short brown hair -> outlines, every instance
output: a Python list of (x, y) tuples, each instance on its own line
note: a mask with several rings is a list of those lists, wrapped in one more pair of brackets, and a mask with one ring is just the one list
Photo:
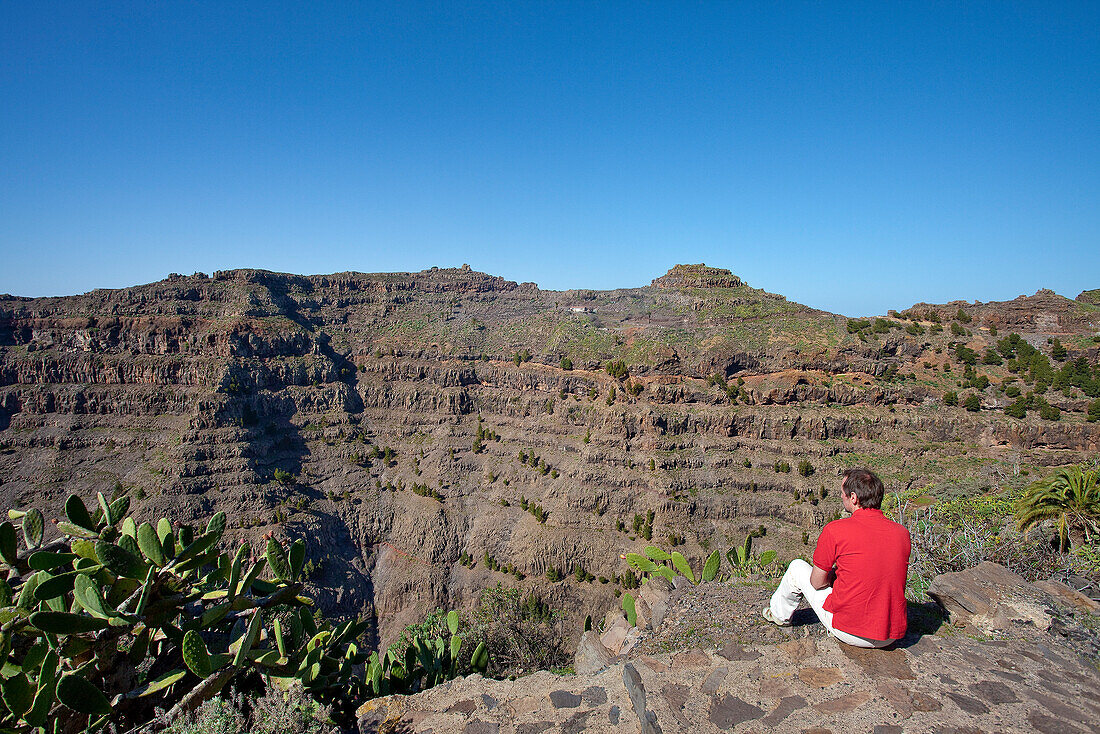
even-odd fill
[(842, 492), (849, 495), (854, 494), (858, 500), (860, 508), (879, 509), (884, 495), (884, 486), (881, 480), (870, 470), (863, 468), (851, 468), (844, 471), (842, 475)]

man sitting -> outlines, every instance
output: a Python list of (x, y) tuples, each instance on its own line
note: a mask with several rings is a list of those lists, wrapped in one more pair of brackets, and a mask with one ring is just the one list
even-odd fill
[(911, 546), (909, 533), (904, 527), (886, 518), (879, 510), (885, 489), (880, 479), (868, 469), (857, 468), (844, 471), (841, 487), (841, 502), (849, 517), (829, 522), (820, 534), (813, 556), (813, 567), (800, 558), (791, 562), (763, 615), (768, 621), (786, 627), (803, 597), (809, 603), (827, 630), (842, 642), (863, 648), (887, 646), (905, 635), (907, 624), (905, 588)]

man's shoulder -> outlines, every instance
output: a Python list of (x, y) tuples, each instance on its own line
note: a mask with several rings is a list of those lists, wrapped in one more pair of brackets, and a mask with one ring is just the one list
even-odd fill
[(851, 514), (831, 521), (825, 524), (823, 528), (823, 532), (829, 530), (834, 531), (846, 528), (855, 524), (855, 518)]
[(879, 522), (892, 529), (899, 534), (903, 533), (908, 536), (908, 529), (902, 524), (897, 522), (880, 511), (875, 513), (874, 521)]
[(910, 534), (907, 528), (903, 525), (895, 521), (878, 510), (870, 520), (888, 533), (891, 534), (894, 542), (911, 542)]
[(868, 511), (859, 510), (856, 514), (834, 520), (824, 526), (823, 531), (840, 532), (854, 531), (866, 523), (870, 523), (889, 528), (899, 535), (909, 536), (907, 528), (878, 510)]

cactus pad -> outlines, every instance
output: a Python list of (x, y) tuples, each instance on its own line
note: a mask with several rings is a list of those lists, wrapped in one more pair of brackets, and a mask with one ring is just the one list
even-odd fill
[(14, 526), (9, 522), (0, 523), (0, 556), (7, 565), (14, 566), (17, 562), (18, 556), (16, 535)]
[(633, 596), (628, 593), (624, 593), (622, 597), (622, 607), (626, 615), (627, 621), (632, 627), (637, 625), (637, 614), (635, 601)]
[(689, 564), (684, 556), (678, 552), (673, 552), (671, 555), (673, 565), (678, 572), (689, 580), (693, 584), (697, 583), (696, 582), (694, 574)]
[(56, 693), (58, 700), (67, 707), (77, 712), (92, 715), (103, 715), (110, 714), (112, 710), (110, 703), (104, 694), (100, 690), (81, 675), (76, 673), (69, 673), (61, 677), (57, 684)]
[(183, 658), (186, 665), (193, 673), (201, 678), (205, 678), (211, 674), (212, 668), (210, 656), (205, 643), (197, 631), (191, 629), (185, 633), (181, 648)]
[(268, 539), (265, 555), (267, 562), (275, 576), (279, 581), (288, 582), (292, 580), (292, 574), (290, 564), (285, 551), (279, 541), (272, 537)]
[(38, 611), (30, 615), (29, 621), (32, 626), (41, 631), (52, 634), (67, 635), (79, 634), (104, 629), (110, 625), (105, 619), (79, 614), (71, 614), (66, 612)]
[(24, 517), (22, 526), (24, 537), (26, 544), (29, 549), (37, 548), (42, 543), (44, 531), (44, 519), (42, 514), (39, 510), (31, 508)]
[(135, 555), (121, 546), (99, 540), (95, 545), (95, 550), (97, 558), (105, 567), (117, 576), (134, 579), (144, 579), (147, 571), (145, 564)]
[(70, 523), (91, 531), (96, 531), (96, 525), (93, 521), (86, 507), (78, 495), (73, 494), (68, 497), (65, 504), (65, 514)]
[(718, 550), (714, 550), (704, 565), (701, 578), (703, 582), (708, 582), (713, 580), (716, 576), (720, 566), (720, 554)]

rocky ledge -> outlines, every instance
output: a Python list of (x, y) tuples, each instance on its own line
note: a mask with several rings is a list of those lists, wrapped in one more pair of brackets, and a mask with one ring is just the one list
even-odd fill
[(365, 732), (440, 732), (538, 734), (542, 732), (841, 732), (1017, 732), (1068, 733), (1094, 731), (1100, 719), (1098, 603), (1052, 581), (1033, 585), (995, 564), (985, 563), (967, 571), (940, 576), (929, 591), (939, 610), (913, 605), (909, 635), (890, 650), (861, 650), (846, 646), (827, 635), (810, 610), (800, 610), (790, 628), (776, 628), (758, 617), (770, 590), (765, 583), (740, 582), (676, 588), (667, 586), (648, 593), (648, 613), (638, 624), (651, 629), (624, 632), (617, 618), (599, 635), (585, 632), (578, 649), (575, 675), (560, 676), (546, 671), (509, 682), (472, 676), (411, 696), (393, 696), (372, 700), (360, 709), (360, 729)]

